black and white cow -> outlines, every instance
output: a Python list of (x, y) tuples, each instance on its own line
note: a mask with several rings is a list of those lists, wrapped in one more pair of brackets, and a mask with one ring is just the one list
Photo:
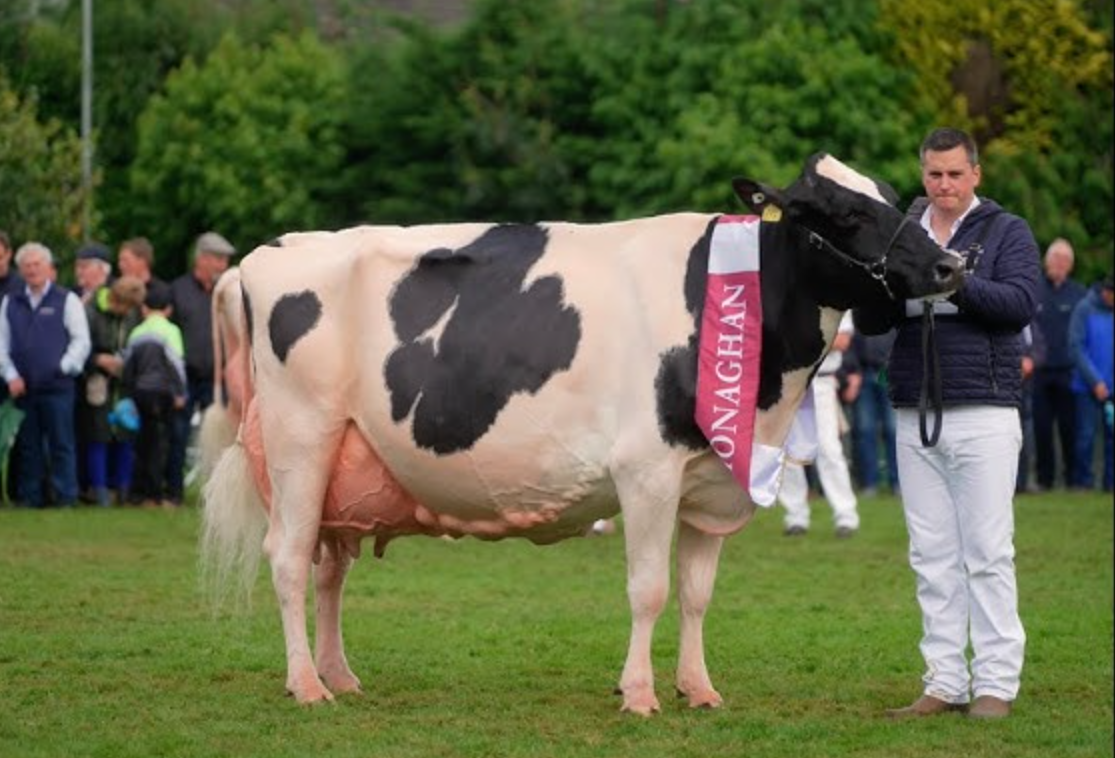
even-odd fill
[[(409, 534), (523, 536), (542, 544), (581, 534), (597, 519), (623, 514), (633, 631), (620, 685), (625, 710), (645, 715), (657, 710), (650, 656), (652, 630), (668, 598), (671, 544), (676, 529), (681, 642), (675, 684), (694, 707), (721, 704), (704, 665), (702, 627), (724, 536), (743, 528), (756, 507), (718, 459), (694, 421), (697, 345), (714, 215), (680, 214), (595, 225), (561, 223), (362, 227), (331, 233), (290, 234), (247, 255), (240, 266), (252, 372), (239, 442), (225, 453), (205, 490), (203, 547), (219, 567), (256, 566), (260, 544), (270, 560), (286, 639), (289, 689), (301, 703), (319, 701), (361, 687), (345, 658), (339, 629), (343, 579), (365, 536), (375, 536), (377, 554), (389, 538)], [(761, 232), (763, 347), (755, 441), (781, 446), (815, 369), (828, 350), (844, 309), (882, 299), (939, 295), (959, 286), (962, 265), (892, 207), (889, 191), (828, 155), (817, 155), (785, 192), (741, 179), (733, 184), (745, 203), (765, 217)], [(309, 651), (304, 604), (312, 564), (316, 564), (316, 657)]]

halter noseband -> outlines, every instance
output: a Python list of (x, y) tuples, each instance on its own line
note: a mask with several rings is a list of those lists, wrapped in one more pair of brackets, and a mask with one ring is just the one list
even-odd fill
[(892, 300), (896, 299), (886, 280), (887, 272), (887, 260), (899, 236), (910, 220), (909, 216), (903, 215), (902, 219), (889, 241), (881, 258), (877, 261), (869, 263), (860, 260), (839, 249), (827, 239), (814, 231), (807, 229), (809, 242), (813, 246), (832, 254), (845, 263), (863, 269), (874, 279), (879, 282)]

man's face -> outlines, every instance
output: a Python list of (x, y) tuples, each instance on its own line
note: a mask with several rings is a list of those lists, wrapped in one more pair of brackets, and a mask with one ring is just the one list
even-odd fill
[(78, 259), (75, 263), (75, 278), (79, 286), (86, 292), (93, 290), (107, 282), (108, 274), (101, 262), (95, 259)]
[(118, 267), (122, 276), (133, 276), (145, 280), (149, 271), (145, 260), (137, 255), (129, 247), (123, 247), (119, 249), (118, 258)]
[(1049, 280), (1057, 284), (1064, 282), (1072, 271), (1074, 260), (1073, 254), (1063, 246), (1054, 246), (1047, 252), (1044, 263), (1045, 270)]
[(220, 275), (228, 269), (229, 265), (229, 256), (205, 252), (199, 252), (196, 261), (196, 267), (198, 278), (209, 286), (214, 285)]
[(51, 277), (52, 267), (43, 256), (35, 254), (29, 255), (25, 253), (19, 266), (19, 273), (28, 286), (34, 291), (40, 290)]
[(922, 170), (923, 185), (932, 205), (939, 211), (949, 217), (955, 217), (964, 212), (970, 206), (981, 177), (980, 168), (969, 163), (967, 153), (962, 145), (945, 151), (927, 151), (923, 159)]
[(1105, 287), (1101, 289), (1101, 297), (1103, 301), (1108, 308), (1115, 308), (1115, 289), (1107, 288)]

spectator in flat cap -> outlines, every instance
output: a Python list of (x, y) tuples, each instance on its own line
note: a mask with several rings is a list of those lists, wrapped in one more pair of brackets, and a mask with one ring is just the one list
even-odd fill
[(107, 247), (99, 243), (92, 242), (84, 244), (77, 252), (75, 258), (75, 291), (81, 300), (83, 304), (88, 304), (96, 295), (98, 289), (106, 286), (109, 282), (112, 272), (111, 254)]
[(186, 404), (177, 412), (172, 428), (171, 448), (168, 455), (166, 477), (166, 498), (179, 504), (182, 500), (187, 446), (193, 414), (202, 412), (212, 401), (214, 370), (211, 309), (213, 288), (217, 280), (228, 268), (235, 249), (227, 239), (215, 231), (208, 231), (197, 237), (192, 271), (177, 278), (171, 284), (172, 318), (181, 330), (185, 351), (185, 363), (188, 389)]

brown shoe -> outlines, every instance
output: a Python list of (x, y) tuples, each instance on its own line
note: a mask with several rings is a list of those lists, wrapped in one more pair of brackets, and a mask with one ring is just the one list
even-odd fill
[(983, 695), (975, 698), (968, 712), (969, 718), (980, 719), (1002, 719), (1010, 715), (1012, 707), (1012, 702), (988, 695)]
[(886, 714), (888, 718), (897, 719), (916, 718), (933, 716), (956, 712), (963, 712), (967, 710), (967, 704), (954, 704), (929, 695), (924, 695), (907, 707), (887, 710)]

